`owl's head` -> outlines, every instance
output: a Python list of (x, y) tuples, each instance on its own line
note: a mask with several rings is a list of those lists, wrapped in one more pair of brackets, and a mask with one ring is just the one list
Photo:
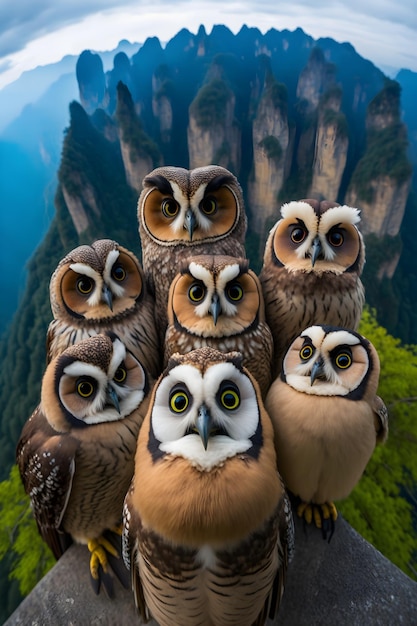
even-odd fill
[(257, 458), (262, 444), (261, 404), (260, 394), (249, 373), (242, 365), (242, 355), (237, 352), (223, 353), (210, 348), (200, 348), (184, 355), (174, 354), (156, 385), (150, 409), (150, 427), (148, 448), (154, 460), (170, 455), (187, 459), (192, 465), (201, 470), (210, 470), (224, 463), (226, 459), (241, 455)]
[(316, 325), (305, 329), (291, 344), (284, 358), (281, 379), (296, 390), (306, 394), (322, 396), (343, 396), (349, 399), (356, 400), (374, 396), (377, 390), (380, 368), (378, 355), (373, 345), (365, 338), (352, 330), (336, 327)]
[(180, 266), (180, 270), (173, 280), (170, 289), (168, 303), (168, 316), (169, 324), (194, 335), (204, 337), (222, 337), (240, 334), (251, 328), (260, 321), (264, 321), (264, 306), (262, 293), (258, 277), (249, 267), (248, 260), (220, 255), (202, 255), (186, 259)]
[(79, 320), (104, 321), (128, 314), (132, 311), (144, 293), (145, 287), (143, 271), (139, 261), (133, 253), (111, 240), (105, 239), (96, 241), (90, 245), (83, 245), (74, 249), (61, 260), (51, 278), (50, 285), (50, 295), (52, 312), (55, 319)]
[(348, 206), (330, 202), (307, 199), (284, 204), (281, 208), (282, 217), (271, 230), (266, 246), (264, 264), (271, 262), (279, 266), (285, 266), (288, 271), (299, 271), (320, 273), (325, 272), (332, 272), (338, 274), (345, 272), (355, 272), (360, 276), (365, 260), (365, 250), (362, 236), (356, 225), (360, 221), (359, 210)]
[(146, 372), (140, 362), (127, 350), (122, 342), (112, 333), (90, 337), (68, 348), (49, 363), (43, 377), (41, 393), (41, 405), (48, 421), (56, 431), (64, 432), (89, 425), (120, 420), (129, 415), (142, 403), (148, 391), (148, 381)]
[(242, 232), (243, 242), (246, 228), (246, 217), (241, 188), (235, 176), (225, 168), (214, 165), (189, 170), (178, 167), (159, 167), (148, 174), (143, 181), (143, 188), (138, 203), (138, 218), (141, 237), (149, 237), (159, 245), (168, 246), (182, 244), (190, 245), (219, 240), (234, 232)]

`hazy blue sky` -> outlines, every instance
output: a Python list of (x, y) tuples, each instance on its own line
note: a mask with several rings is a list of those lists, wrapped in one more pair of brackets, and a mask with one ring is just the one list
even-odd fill
[(148, 36), (156, 36), (163, 42), (168, 40), (184, 26), (194, 33), (202, 23), (209, 33), (214, 24), (225, 24), (236, 34), (243, 24), (259, 28), (263, 34), (271, 28), (292, 30), (299, 27), (314, 38), (331, 37), (340, 42), (349, 41), (360, 54), (385, 71), (389, 68), (407, 68), (417, 72), (417, 0), (348, 0), (344, 2), (305, 0), (297, 2), (273, 0), (254, 0), (249, 2), (181, 0), (177, 2), (161, 0), (10, 0), (0, 4), (0, 88), (17, 78), (25, 70), (59, 60), (67, 54), (78, 54), (87, 48), (99, 51), (113, 49), (121, 39), (142, 43)]

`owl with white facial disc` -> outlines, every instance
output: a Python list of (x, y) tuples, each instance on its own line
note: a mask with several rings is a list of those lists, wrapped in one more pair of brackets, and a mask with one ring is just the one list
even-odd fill
[(347, 497), (360, 479), (377, 444), (385, 441), (388, 433), (388, 414), (384, 403), (377, 394), (380, 366), (378, 355), (373, 345), (365, 338), (356, 332), (338, 327), (315, 325), (304, 330), (291, 345), (284, 358), (281, 375), (272, 383), (265, 401), (265, 405), (274, 426), (278, 468), (288, 489), (302, 500), (297, 512), (310, 523), (313, 515), (316, 526), (322, 527), (323, 520), (336, 521), (337, 512), (333, 501)]

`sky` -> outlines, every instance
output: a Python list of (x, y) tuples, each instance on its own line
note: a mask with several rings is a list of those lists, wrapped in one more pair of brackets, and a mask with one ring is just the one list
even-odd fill
[(244, 24), (266, 33), (270, 28), (294, 30), (299, 27), (314, 38), (330, 37), (339, 42), (350, 42), (359, 54), (371, 61), (386, 73), (394, 75), (394, 70), (406, 68), (417, 72), (417, 0), (360, 0), (335, 1), (307, 0), (298, 1), (254, 0), (246, 2), (217, 0), (199, 2), (195, 0), (151, 0), (4, 0), (0, 0), (0, 89), (18, 78), (23, 71), (58, 61), (68, 54), (78, 55), (84, 50), (104, 51), (116, 48), (120, 40), (125, 39), (133, 43), (143, 43), (147, 37), (157, 36), (163, 44), (184, 27), (196, 34), (201, 23), (209, 34), (214, 24), (225, 24), (235, 35)]

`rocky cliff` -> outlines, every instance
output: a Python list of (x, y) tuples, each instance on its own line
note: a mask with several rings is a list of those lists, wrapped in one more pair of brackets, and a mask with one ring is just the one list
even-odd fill
[(289, 140), (290, 136), (287, 113), (287, 91), (285, 86), (269, 78), (259, 103), (252, 127), (253, 157), (252, 175), (248, 183), (248, 198), (252, 219), (252, 226), (255, 231), (263, 236), (269, 223), (276, 220), (278, 215), (279, 195), (289, 170)]

